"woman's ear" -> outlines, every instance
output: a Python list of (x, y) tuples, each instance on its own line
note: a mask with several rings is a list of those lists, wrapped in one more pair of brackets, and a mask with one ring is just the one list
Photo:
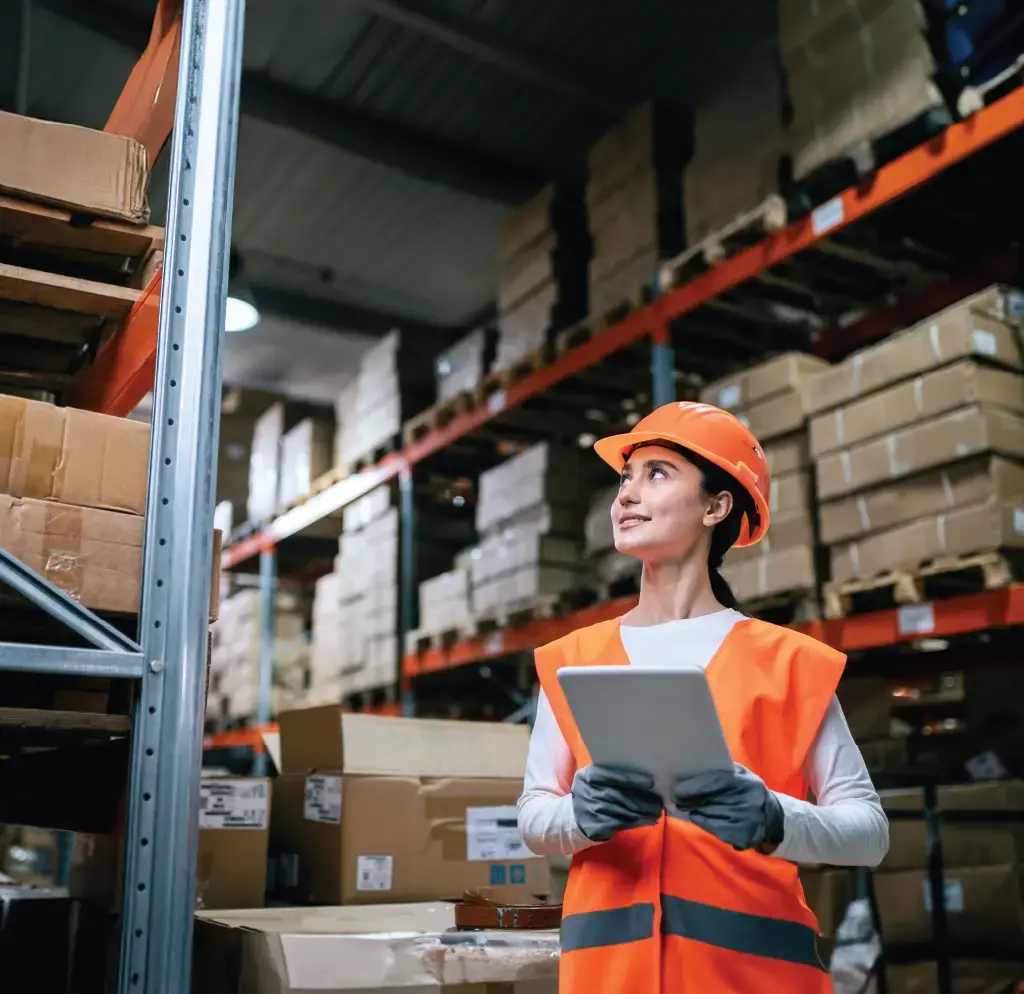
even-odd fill
[(705, 506), (705, 512), (703, 524), (708, 527), (715, 527), (727, 518), (733, 509), (733, 495), (726, 490), (709, 497)]

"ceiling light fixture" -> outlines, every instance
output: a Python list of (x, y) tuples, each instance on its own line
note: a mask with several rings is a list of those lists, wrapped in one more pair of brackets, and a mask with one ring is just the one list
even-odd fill
[(229, 260), (229, 282), (225, 313), (225, 331), (229, 333), (244, 332), (254, 327), (260, 321), (260, 314), (251, 289), (245, 277), (241, 258), (237, 251), (232, 248)]

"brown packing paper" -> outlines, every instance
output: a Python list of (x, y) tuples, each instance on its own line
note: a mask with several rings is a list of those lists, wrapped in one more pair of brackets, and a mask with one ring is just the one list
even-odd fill
[(732, 411), (744, 410), (752, 404), (786, 393), (798, 391), (806, 379), (828, 367), (824, 360), (804, 353), (787, 353), (709, 384), (702, 389), (699, 396), (701, 401)]
[(985, 403), (1017, 411), (1024, 410), (1024, 377), (1016, 372), (984, 366), (972, 361), (965, 361), (915, 378), (815, 418), (810, 423), (811, 452), (817, 458), (828, 452), (848, 446), (970, 404)]
[(1017, 501), (1002, 503), (990, 500), (978, 505), (955, 509), (894, 528), (857, 541), (834, 546), (830, 551), (832, 582), (842, 582), (858, 578), (869, 578), (891, 570), (902, 568), (912, 569), (928, 562), (950, 556), (962, 556), (1005, 549), (1024, 547), (1024, 492)]
[(896, 382), (914, 377), (946, 364), (969, 358), (1018, 370), (1022, 368), (1021, 353), (1014, 330), (983, 312), (977, 297), (947, 309), (908, 330), (857, 353), (842, 363), (807, 379), (804, 388), (807, 410), (810, 415), (829, 410), (878, 391)]
[(818, 505), (822, 542), (832, 544), (883, 530), (903, 523), (958, 507), (981, 503), (990, 497), (1002, 500), (1024, 493), (1024, 468), (1001, 458), (982, 457), (953, 464), (941, 469), (919, 474), (894, 484), (889, 484)]
[(818, 498), (823, 501), (957, 461), (989, 452), (1017, 458), (1024, 458), (1024, 416), (997, 408), (974, 406), (964, 408), (825, 456), (816, 464)]

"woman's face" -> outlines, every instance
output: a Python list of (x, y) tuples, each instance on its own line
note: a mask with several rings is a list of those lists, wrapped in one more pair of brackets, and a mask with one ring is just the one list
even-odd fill
[(698, 544), (710, 538), (711, 530), (728, 515), (732, 507), (731, 494), (706, 495), (702, 492), (700, 471), (680, 454), (671, 449), (655, 445), (645, 445), (634, 450), (623, 468), (619, 491), (611, 510), (615, 544), (618, 551), (649, 561), (681, 560), (687, 558)]

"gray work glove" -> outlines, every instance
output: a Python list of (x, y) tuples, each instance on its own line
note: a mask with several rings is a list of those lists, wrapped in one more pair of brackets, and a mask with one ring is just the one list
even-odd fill
[(681, 779), (673, 787), (672, 798), (676, 808), (688, 815), (689, 820), (739, 851), (781, 844), (784, 836), (784, 812), (778, 799), (757, 776), (736, 763), (732, 771), (713, 771)]
[(654, 790), (654, 780), (651, 775), (631, 767), (591, 765), (577, 771), (574, 778), (571, 792), (575, 817), (580, 830), (593, 842), (606, 842), (619, 831), (655, 825), (663, 812), (662, 798)]

